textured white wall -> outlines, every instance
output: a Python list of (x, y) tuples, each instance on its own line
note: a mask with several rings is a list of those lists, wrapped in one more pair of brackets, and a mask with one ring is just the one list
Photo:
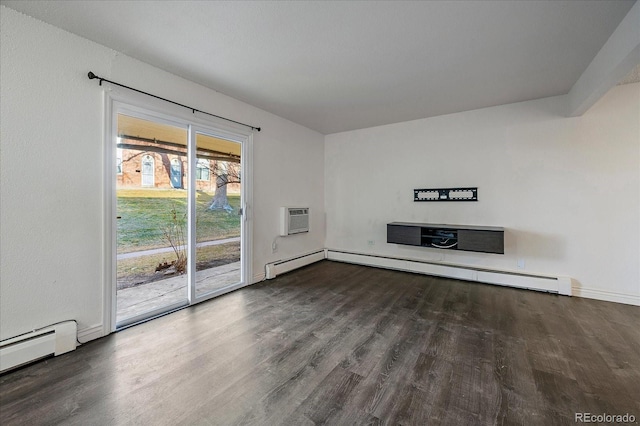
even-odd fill
[[(0, 11), (1, 168), (0, 243), (0, 338), (4, 339), (55, 322), (72, 318), (78, 320), (80, 330), (100, 326), (102, 319), (103, 293), (103, 225), (105, 220), (103, 204), (103, 107), (102, 92), (97, 83), (86, 78), (89, 69), (100, 75), (200, 109), (261, 126), (263, 131), (254, 135), (254, 211), (253, 276), (262, 274), (265, 263), (322, 248), (324, 243), (323, 135), (243, 103), (1, 6)], [(310, 206), (313, 213), (310, 233), (280, 240), (278, 253), (271, 254), (271, 243), (278, 232), (279, 206), (288, 204)]]
[[(543, 274), (571, 276), (580, 288), (577, 295), (632, 303), (640, 303), (640, 93), (640, 83), (614, 88), (581, 118), (563, 117), (566, 97), (556, 97), (331, 135), (325, 137), (325, 178), (327, 222), (326, 247)], [(386, 244), (386, 222), (403, 221), (502, 226), (506, 228), (505, 255), (456, 252)], [(413, 188), (478, 186), (480, 201), (464, 203), (413, 202)], [(525, 269), (518, 269), (518, 259), (525, 260)]]
[[(265, 263), (321, 248), (325, 245), (324, 209), (327, 205), (327, 247), (513, 269), (518, 259), (526, 260), (525, 272), (568, 275), (576, 279), (584, 295), (603, 298), (640, 298), (639, 253), (640, 227), (640, 84), (616, 87), (581, 118), (562, 118), (565, 98), (553, 98), (326, 136), (320, 134), (8, 9), (0, 6), (0, 340), (68, 318), (78, 319), (81, 330), (100, 325), (102, 319), (104, 218), (103, 199), (102, 95), (97, 83), (86, 78), (87, 70), (202, 109), (264, 127), (254, 138), (254, 217), (253, 274), (260, 274)], [(505, 256), (448, 252), (386, 245), (385, 223), (395, 220), (442, 222), (503, 226), (507, 227)], [(271, 244), (278, 231), (278, 210), (281, 205), (309, 205), (312, 209), (311, 234), (278, 239), (278, 253), (271, 253)], [(479, 186), (480, 203), (412, 203), (413, 187)]]

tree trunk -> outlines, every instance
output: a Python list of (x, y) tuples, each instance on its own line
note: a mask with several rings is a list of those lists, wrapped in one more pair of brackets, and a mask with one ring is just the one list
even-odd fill
[(227, 187), (228, 179), (225, 164), (221, 162), (218, 164), (216, 176), (216, 188), (214, 196), (211, 203), (209, 207), (210, 210), (224, 210), (228, 212), (234, 211), (233, 210), (228, 201), (227, 192)]

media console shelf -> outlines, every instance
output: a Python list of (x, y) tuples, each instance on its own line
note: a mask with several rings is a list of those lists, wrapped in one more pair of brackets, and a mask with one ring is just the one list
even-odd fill
[(504, 254), (504, 227), (473, 226), (418, 223), (394, 222), (387, 224), (387, 242), (392, 243), (408, 245), (443, 249), (467, 251), (490, 253)]

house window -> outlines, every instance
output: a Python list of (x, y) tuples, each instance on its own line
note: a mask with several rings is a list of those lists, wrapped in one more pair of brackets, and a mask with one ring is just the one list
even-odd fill
[(116, 160), (117, 174), (121, 175), (123, 173), (122, 166), (122, 150), (121, 148), (117, 148)]
[(145, 155), (142, 159), (142, 177), (141, 186), (154, 186), (154, 158), (150, 155)]
[(200, 159), (198, 159), (196, 169), (196, 179), (199, 180), (209, 181), (210, 179), (210, 165), (208, 160)]

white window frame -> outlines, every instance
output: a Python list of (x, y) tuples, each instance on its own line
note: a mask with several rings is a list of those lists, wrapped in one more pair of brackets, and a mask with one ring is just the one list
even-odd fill
[[(116, 153), (116, 166), (118, 176), (123, 174), (123, 164), (122, 157), (123, 151), (121, 148), (117, 148)], [(120, 140), (120, 138), (117, 139)]]
[[(196, 169), (196, 180), (201, 181), (205, 181), (209, 182), (211, 179), (211, 171), (210, 160), (199, 158), (198, 160), (197, 158)], [(198, 177), (198, 170), (204, 170), (205, 168), (207, 172), (208, 179), (203, 179), (202, 176), (202, 171), (200, 173), (201, 177)], [(200, 165), (202, 164), (203, 166)]]

